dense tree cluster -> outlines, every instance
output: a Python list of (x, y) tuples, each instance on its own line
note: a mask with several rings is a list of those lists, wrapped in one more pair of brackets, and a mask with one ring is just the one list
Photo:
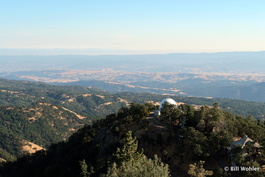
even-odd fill
[(114, 155), (116, 158), (115, 162), (108, 169), (108, 173), (104, 176), (109, 177), (156, 177), (158, 176), (169, 177), (169, 170), (168, 165), (163, 163), (155, 154), (154, 159), (148, 159), (144, 154), (137, 151), (138, 147), (138, 143), (135, 137), (132, 136), (132, 132), (130, 131), (129, 131), (124, 139), (124, 143), (122, 147), (123, 148), (117, 148), (117, 150)]
[[(68, 141), (54, 144), (46, 151), (40, 151), (34, 154), (25, 156), (12, 163), (6, 163), (0, 171), (4, 177), (21, 176), (49, 176), (62, 176), (66, 177), (89, 176), (94, 177), (102, 175), (113, 177), (116, 176), (130, 176), (134, 174), (138, 176), (142, 175), (147, 176), (151, 176), (155, 173), (164, 176), (169, 175), (168, 167), (172, 176), (178, 175), (178, 168), (172, 168), (174, 163), (173, 159), (185, 164), (187, 169), (186, 174), (190, 174), (191, 176), (203, 174), (208, 175), (215, 175), (226, 174), (218, 169), (209, 169), (209, 165), (203, 167), (201, 161), (215, 160), (214, 155), (223, 153), (233, 140), (233, 137), (238, 137), (246, 134), (263, 145), (265, 135), (264, 126), (251, 118), (243, 118), (224, 111), (220, 110), (217, 103), (213, 107), (203, 106), (198, 110), (188, 105), (183, 105), (177, 108), (173, 111), (165, 107), (159, 121), (164, 127), (157, 131), (156, 135), (148, 135), (150, 130), (152, 132), (156, 126), (149, 120), (144, 119), (150, 111), (155, 108), (153, 104), (139, 104), (133, 103), (128, 107), (123, 107), (115, 114), (111, 114), (79, 130), (70, 137)], [(238, 163), (259, 166), (263, 163), (263, 154), (262, 150), (260, 156), (253, 157), (251, 161), (235, 153), (235, 159), (242, 159), (235, 161)], [(181, 128), (179, 125), (171, 122), (176, 119), (181, 121), (183, 116), (187, 117), (185, 128)], [(160, 152), (158, 147), (162, 147), (165, 149)], [(167, 147), (175, 146), (173, 151)], [(133, 135), (138, 133), (138, 138)], [(163, 121), (164, 118), (171, 121)], [(154, 149), (150, 154), (150, 148)], [(240, 174), (232, 174), (236, 176), (240, 176)], [(262, 171), (257, 174), (262, 175)], [(181, 159), (185, 159), (184, 163)], [(172, 165), (167, 166), (167, 163)]]
[[(192, 162), (203, 160), (217, 160), (215, 159), (216, 154), (220, 154), (229, 160), (228, 164), (233, 162), (239, 165), (243, 165), (247, 166), (251, 165), (261, 167), (264, 163), (264, 154), (262, 150), (257, 151), (254, 146), (254, 142), (259, 142), (264, 146), (265, 134), (265, 125), (259, 121), (257, 121), (251, 116), (244, 118), (219, 109), (218, 103), (214, 103), (212, 107), (204, 106), (197, 110), (189, 105), (182, 105), (173, 109), (173, 105), (165, 104), (161, 112), (160, 121), (171, 127), (176, 126), (175, 130), (179, 143), (176, 144), (176, 148), (175, 150), (178, 157), (188, 159)], [(255, 141), (244, 148), (239, 147), (231, 150), (234, 152), (228, 152), (228, 148), (230, 148), (230, 143), (236, 138), (245, 136), (246, 135)], [(180, 128), (179, 124), (173, 124), (174, 120), (182, 121), (185, 117), (185, 128)], [(263, 175), (261, 171), (257, 173), (261, 173)]]
[[(196, 108), (186, 103), (174, 108), (170, 105), (165, 105), (161, 112), (161, 116), (157, 119), (152, 116), (151, 112), (158, 109), (155, 105), (148, 103), (132, 103), (128, 106), (118, 101), (122, 99), (131, 100), (142, 102), (153, 100), (158, 101), (162, 100), (162, 96), (151, 94), (142, 94), (122, 93), (113, 95), (96, 90), (90, 90), (79, 87), (70, 87), (62, 88), (39, 83), (25, 86), (25, 83), (14, 81), (10, 87), (13, 92), (0, 91), (0, 101), (4, 106), (0, 107), (0, 153), (0, 157), (10, 161), (0, 166), (0, 174), (4, 177), (15, 177), (19, 176), (44, 177), (52, 176), (61, 177), (74, 177), (85, 176), (96, 177), (101, 175), (113, 176), (137, 174), (145, 174), (152, 176), (151, 169), (156, 169), (156, 173), (161, 173), (165, 176), (169, 174), (168, 168), (172, 176), (198, 175), (193, 172), (198, 171), (208, 174), (213, 170), (213, 176), (226, 176), (227, 174), (215, 166), (211, 166), (208, 162), (217, 161), (216, 156), (222, 157), (226, 163), (234, 162), (239, 165), (243, 165), (260, 167), (265, 164), (263, 149), (253, 150), (253, 144), (248, 144), (245, 149), (239, 148), (232, 149), (232, 156), (226, 151), (235, 138), (242, 137), (246, 135), (263, 146), (265, 146), (265, 129), (263, 119), (257, 120), (255, 116), (248, 116), (243, 117), (223, 110), (228, 107), (233, 110), (238, 107), (238, 112), (242, 111), (246, 116), (250, 111), (263, 114), (261, 110), (262, 104), (257, 103), (253, 107), (245, 108), (251, 103), (220, 99), (219, 105), (212, 99), (175, 97), (181, 102), (205, 105)], [(32, 140), (47, 147), (50, 143), (54, 143), (47, 150), (43, 150), (36, 153), (23, 156), (19, 150), (21, 146), (20, 139)], [(92, 114), (96, 117), (107, 113), (106, 101), (115, 101), (116, 105), (109, 105), (112, 113), (101, 119), (95, 119), (92, 123), (77, 119), (72, 112), (66, 111), (60, 105), (84, 115)], [(68, 140), (62, 141), (60, 140), (69, 136), (65, 131), (70, 126), (77, 129), (76, 124), (88, 124), (71, 135)], [(263, 171), (253, 173), (233, 173), (232, 176), (264, 176)], [(4, 80), (2, 89), (8, 91), (8, 87)], [(43, 115), (38, 118), (35, 110)], [(58, 119), (58, 114), (67, 119)], [(48, 103), (46, 106), (38, 103)], [(117, 110), (118, 103), (121, 108)], [(201, 161), (205, 161), (203, 167)], [(70, 98), (72, 102), (67, 102)], [(31, 119), (33, 116), (37, 120)], [(15, 86), (19, 86), (14, 90)]]
[(7, 160), (13, 160), (17, 157), (22, 156), (22, 141), (25, 140), (35, 143), (45, 148), (52, 144), (63, 140), (68, 138), (72, 134), (73, 130), (81, 128), (83, 124), (84, 124), (88, 121), (84, 119), (79, 119), (76, 115), (66, 110), (61, 107), (45, 103), (37, 103), (27, 107), (0, 107), (0, 140), (0, 158), (3, 158)]
[[(129, 108), (121, 108), (117, 114), (112, 114), (103, 119), (95, 121), (93, 125), (89, 125), (79, 130), (71, 136), (67, 142), (63, 142), (51, 145), (47, 151), (40, 151), (34, 154), (25, 156), (12, 163), (7, 163), (2, 171), (3, 174), (8, 174), (5, 176), (15, 176), (23, 174), (23, 176), (72, 176), (70, 177), (79, 176), (91, 176), (108, 175), (108, 169), (111, 170), (115, 162), (118, 165), (116, 170), (122, 169), (126, 166), (137, 166), (140, 168), (141, 165), (146, 163), (148, 165), (144, 168), (142, 167), (143, 172), (148, 173), (152, 168), (153, 170), (157, 167), (157, 172), (169, 174), (168, 166), (161, 162), (157, 156), (154, 160), (147, 158), (140, 150), (138, 153), (138, 140), (133, 136), (131, 131), (128, 131), (130, 123), (145, 122), (143, 119), (153, 106), (149, 104), (137, 104), (133, 103)], [(111, 142), (109, 146), (102, 150), (99, 144), (101, 143), (100, 136), (106, 136), (106, 134), (102, 134), (99, 132), (106, 130), (107, 126), (111, 131), (109, 132), (111, 136), (116, 136), (118, 141), (119, 137), (124, 137), (121, 142), (115, 141)], [(119, 133), (115, 135), (114, 126), (119, 127), (120, 131)], [(128, 175), (138, 170), (137, 168), (128, 171)], [(16, 168), (16, 171), (11, 169)]]

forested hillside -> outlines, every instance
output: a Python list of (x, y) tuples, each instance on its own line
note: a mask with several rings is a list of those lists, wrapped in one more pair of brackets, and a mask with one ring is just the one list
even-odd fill
[[(153, 117), (152, 111), (158, 108), (154, 105), (149, 103), (143, 104), (132, 104), (126, 108), (124, 107), (115, 113), (109, 115), (102, 119), (96, 121), (91, 125), (86, 126), (76, 132), (66, 141), (54, 144), (47, 150), (40, 151), (35, 154), (19, 158), (16, 162), (4, 164), (0, 171), (3, 177), (31, 176), (32, 177), (47, 177), (53, 176), (60, 177), (80, 177), (89, 176), (93, 177), (104, 176), (108, 177), (123, 176), (128, 177), (133, 174), (138, 177), (143, 176), (150, 177), (155, 175), (162, 176), (192, 176), (203, 175), (220, 177), (228, 175), (238, 177), (258, 176), (262, 177), (265, 173), (261, 170), (251, 172), (242, 172), (224, 171), (222, 165), (229, 166), (232, 162), (242, 166), (253, 166), (262, 169), (261, 166), (265, 163), (264, 158), (264, 153), (262, 149), (256, 153), (254, 142), (258, 142), (261, 146), (265, 146), (265, 131), (264, 124), (251, 118), (246, 119), (242, 117), (234, 115), (228, 112), (220, 110), (216, 102), (212, 107), (204, 106), (198, 109), (186, 104), (181, 105), (177, 108), (172, 107), (172, 105), (165, 104), (162, 110), (159, 118)], [(232, 149), (229, 156), (227, 148), (234, 139), (246, 135), (253, 139), (253, 143), (248, 144), (247, 148), (240, 148)], [(186, 120), (184, 124), (183, 119)]]
[(74, 113), (61, 106), (57, 106), (46, 103), (39, 102), (32, 105), (28, 107), (0, 107), (0, 118), (0, 157), (7, 160), (15, 160), (17, 157), (29, 152), (23, 150), (23, 141), (28, 141), (33, 142), (39, 145), (44, 148), (46, 148), (53, 143), (65, 140), (75, 131), (80, 128), (84, 126), (84, 124), (88, 124), (91, 120), (87, 120), (87, 118)]
[[(63, 106), (70, 110), (75, 111), (85, 116), (92, 118), (99, 118), (107, 114), (117, 110), (117, 109), (126, 103), (119, 101), (119, 98), (107, 92), (100, 90), (96, 88), (87, 88), (79, 86), (54, 86), (39, 82), (15, 81), (0, 79), (0, 104), (7, 106), (28, 106), (33, 103), (40, 102), (44, 102)], [(112, 104), (106, 104), (110, 102)]]
[(125, 92), (113, 94), (96, 88), (91, 88), (79, 86), (59, 86), (51, 85), (40, 82), (18, 81), (0, 79), (0, 106), (29, 106), (34, 103), (39, 102), (44, 102), (62, 106), (68, 109), (76, 112), (84, 116), (86, 116), (92, 119), (96, 118), (100, 118), (110, 113), (116, 112), (121, 106), (125, 106), (132, 102), (143, 103), (147, 101), (157, 102), (158, 103), (166, 97), (171, 97), (178, 102), (183, 102), (188, 104), (201, 105), (211, 105), (217, 101), (222, 109), (247, 117), (248, 115), (252, 115), (256, 118), (263, 118), (265, 115), (265, 103), (252, 102), (234, 99), (216, 98), (190, 97), (171, 95), (163, 95), (148, 93), (135, 93)]
[(53, 86), (47, 84), (41, 83), (28, 82), (20, 81), (0, 80), (0, 139), (0, 158), (7, 160), (14, 160), (25, 153), (29, 153), (23, 150), (24, 142), (27, 141), (34, 143), (44, 148), (46, 148), (53, 143), (59, 142), (65, 140), (74, 132), (86, 124), (91, 124), (92, 120), (100, 118), (110, 113), (115, 112), (118, 108), (126, 104), (110, 94), (99, 90), (73, 86), (69, 87)]
[(225, 110), (246, 118), (251, 116), (263, 122), (265, 113), (265, 103), (259, 103), (236, 100), (228, 99), (202, 98), (196, 97), (187, 97), (168, 95), (162, 95), (146, 93), (132, 93), (126, 92), (113, 94), (94, 88), (89, 88), (78, 86), (55, 86), (39, 82), (15, 81), (0, 79), (0, 131), (1, 135), (0, 148), (0, 158), (8, 160), (14, 160), (23, 154), (21, 147), (24, 141), (28, 141), (36, 144), (44, 148), (48, 148), (51, 143), (56, 143), (64, 140), (77, 130), (85, 125), (90, 125), (92, 121), (102, 118), (109, 114), (117, 112), (119, 108), (128, 106), (131, 102), (144, 103), (149, 102), (157, 105), (166, 97), (170, 97), (180, 103), (189, 104), (197, 108), (206, 105), (211, 106), (217, 101), (221, 110)]

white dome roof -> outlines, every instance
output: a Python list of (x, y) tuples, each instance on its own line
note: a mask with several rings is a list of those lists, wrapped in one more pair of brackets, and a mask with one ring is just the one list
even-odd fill
[(174, 100), (170, 98), (167, 98), (163, 100), (160, 104), (159, 110), (161, 110), (163, 106), (164, 103), (166, 102), (172, 105), (178, 106), (177, 105), (177, 104)]

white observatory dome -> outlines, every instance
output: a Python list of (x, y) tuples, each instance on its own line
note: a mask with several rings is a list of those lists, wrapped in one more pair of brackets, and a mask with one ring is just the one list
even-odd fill
[(166, 102), (172, 105), (178, 106), (177, 105), (177, 104), (174, 100), (170, 98), (167, 98), (163, 100), (160, 104), (159, 110), (161, 110), (163, 108), (163, 104)]

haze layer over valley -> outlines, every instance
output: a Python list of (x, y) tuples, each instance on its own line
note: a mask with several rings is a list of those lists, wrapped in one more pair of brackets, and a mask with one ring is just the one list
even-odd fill
[(263, 68), (265, 64), (265, 52), (234, 52), (212, 53), (187, 53), (140, 55), (100, 55), (96, 56), (86, 55), (9, 55), (5, 55), (2, 49), (0, 61), (2, 63), (0, 77), (10, 79), (21, 80), (38, 81), (56, 84), (79, 85), (89, 87), (96, 87), (111, 92), (147, 92), (163, 94), (170, 94), (188, 96), (215, 97), (222, 97), (265, 102), (265, 96), (261, 90), (264, 90), (265, 72)]
[(265, 55), (265, 52), (233, 52), (211, 53), (184, 53), (137, 55), (95, 55), (97, 56), (89, 55), (13, 55), (10, 53), (7, 55), (0, 51), (1, 71), (22, 71), (56, 69), (71, 70), (75, 69), (82, 70), (92, 70), (96, 71), (110, 68), (117, 71), (134, 72), (152, 72), (156, 73), (165, 72), (183, 73), (187, 72), (198, 73), (226, 73), (239, 74), (254, 73), (265, 74), (263, 67), (265, 63), (264, 59)]

